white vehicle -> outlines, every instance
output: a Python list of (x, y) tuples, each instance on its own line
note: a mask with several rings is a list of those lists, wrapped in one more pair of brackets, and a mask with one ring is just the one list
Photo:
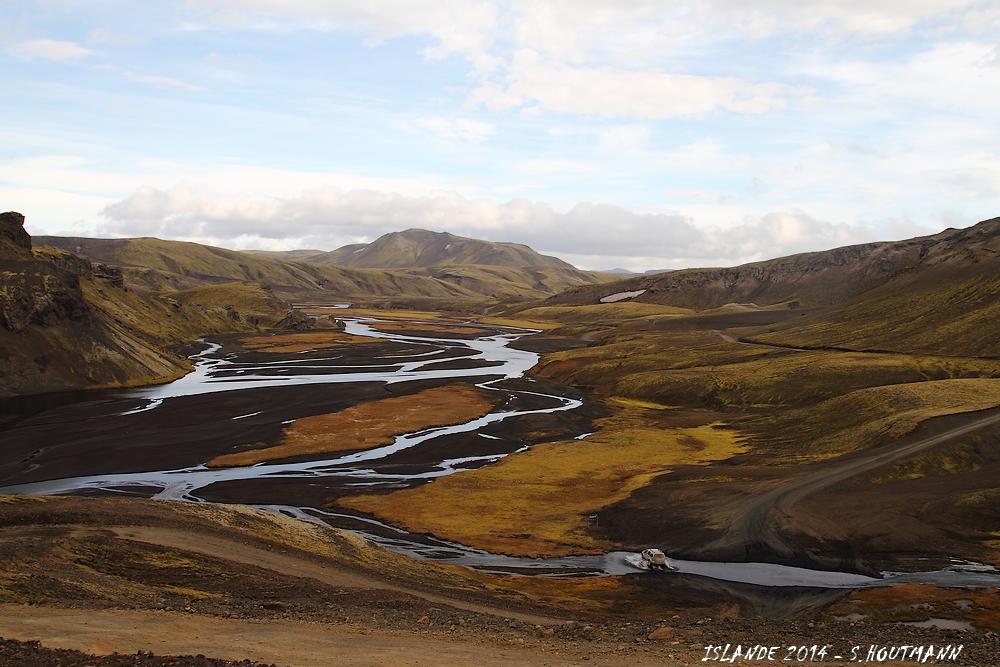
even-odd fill
[(661, 550), (653, 548), (646, 548), (641, 553), (641, 558), (644, 563), (646, 563), (649, 569), (668, 569), (668, 563), (666, 555)]
[(671, 566), (666, 556), (661, 550), (654, 548), (648, 548), (643, 550), (640, 554), (636, 554), (625, 557), (626, 562), (639, 569), (644, 570), (670, 570), (675, 568)]

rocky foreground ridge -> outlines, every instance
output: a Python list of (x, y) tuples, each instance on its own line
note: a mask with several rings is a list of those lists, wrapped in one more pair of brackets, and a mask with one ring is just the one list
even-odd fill
[[(209, 308), (197, 303), (183, 303), (170, 297), (127, 289), (120, 269), (68, 251), (51, 248), (33, 248), (31, 236), (24, 230), (24, 215), (14, 212), (0, 213), (0, 396), (6, 396), (95, 387), (141, 385), (175, 378), (189, 370), (188, 361), (166, 349), (208, 333), (255, 331), (262, 316), (251, 313), (241, 314), (231, 303)], [(272, 297), (265, 314), (279, 319), (288, 306)], [(267, 292), (266, 286), (252, 286), (253, 290)]]

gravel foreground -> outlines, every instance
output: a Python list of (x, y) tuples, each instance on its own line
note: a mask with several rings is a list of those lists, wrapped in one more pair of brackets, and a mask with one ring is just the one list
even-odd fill
[[(508, 650), (545, 656), (549, 665), (624, 665), (799, 664), (851, 665), (858, 664), (910, 665), (929, 664), (962, 667), (991, 667), (1000, 665), (1000, 633), (975, 629), (966, 631), (842, 622), (806, 622), (740, 618), (687, 620), (681, 619), (617, 621), (589, 624), (573, 621), (554, 626), (540, 626), (520, 621), (447, 609), (432, 609), (417, 619), (411, 613), (396, 614), (387, 609), (361, 623), (344, 621), (320, 624), (343, 632), (412, 647), (415, 665), (454, 664), (435, 661), (431, 642), (457, 642), (497, 651)], [(35, 641), (0, 639), (0, 666), (47, 667), (182, 667), (286, 667), (282, 664), (224, 660), (201, 655), (162, 656), (143, 651), (133, 655), (92, 656), (78, 651), (47, 648)], [(255, 623), (265, 619), (316, 626), (318, 619), (309, 619), (288, 609), (261, 610), (263, 614), (254, 614)], [(899, 659), (899, 647), (925, 647), (916, 659)], [(745, 656), (750, 648), (760, 646), (778, 648), (767, 656), (760, 648), (752, 659)], [(938, 659), (941, 648), (950, 647), (948, 658)], [(160, 612), (165, 616), (178, 615), (182, 612)], [(743, 655), (732, 659), (737, 646)], [(341, 664), (333, 657), (330, 666)], [(826, 646), (825, 655), (816, 652)]]
[(135, 655), (123, 655), (93, 656), (75, 650), (53, 649), (42, 647), (39, 641), (22, 641), (0, 638), (0, 664), (4, 667), (179, 667), (277, 667), (247, 660), (237, 662), (210, 658), (201, 655), (195, 656), (155, 656), (150, 652), (139, 652)]

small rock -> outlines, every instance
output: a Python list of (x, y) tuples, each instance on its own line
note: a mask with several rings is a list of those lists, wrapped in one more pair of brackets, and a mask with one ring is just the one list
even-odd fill
[(661, 627), (651, 633), (648, 637), (649, 640), (658, 641), (663, 641), (672, 639), (675, 632), (672, 627)]
[(741, 614), (739, 605), (733, 605), (730, 607), (724, 608), (720, 613), (718, 617), (719, 620), (724, 620), (734, 618), (739, 618)]
[(551, 628), (547, 628), (542, 632), (542, 636), (546, 637), (550, 637), (554, 636), (555, 632), (553, 628), (549, 627)]
[(429, 616), (425, 615), (423, 616), (417, 620), (417, 623), (426, 624), (430, 622)]

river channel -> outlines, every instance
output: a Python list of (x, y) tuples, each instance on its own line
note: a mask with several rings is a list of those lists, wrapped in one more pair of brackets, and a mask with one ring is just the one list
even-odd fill
[[(562, 429), (566, 437), (585, 437), (589, 421), (575, 416), (585, 400), (566, 389), (532, 380), (524, 374), (538, 361), (538, 355), (510, 345), (533, 331), (483, 327), (481, 335), (429, 335), (417, 332), (388, 333), (377, 329), (377, 321), (344, 317), (347, 334), (380, 341), (367, 355), (310, 350), (282, 355), (226, 351), (219, 342), (206, 342), (192, 355), (195, 371), (167, 385), (93, 396), (29, 416), (0, 434), (0, 493), (36, 495), (65, 494), (91, 495), (118, 494), (195, 502), (236, 502), (355, 531), (393, 550), (422, 558), (446, 561), (487, 571), (554, 576), (598, 576), (636, 573), (625, 552), (547, 559), (514, 558), (407, 532), (360, 515), (322, 509), (324, 500), (336, 495), (403, 488), (488, 464), (527, 447), (512, 425), (549, 420), (546, 427)], [(504, 395), (492, 413), (466, 423), (400, 435), (389, 445), (316, 459), (292, 459), (234, 468), (208, 468), (200, 462), (242, 443), (272, 438), (296, 418), (329, 412), (380, 395), (398, 382), (434, 386), (460, 380)], [(1000, 575), (987, 566), (956, 561), (953, 567), (931, 573), (883, 573), (882, 579), (851, 573), (812, 570), (765, 563), (718, 563), (671, 559), (677, 573), (752, 586), (851, 589), (896, 582), (919, 582), (950, 586), (999, 586)]]

